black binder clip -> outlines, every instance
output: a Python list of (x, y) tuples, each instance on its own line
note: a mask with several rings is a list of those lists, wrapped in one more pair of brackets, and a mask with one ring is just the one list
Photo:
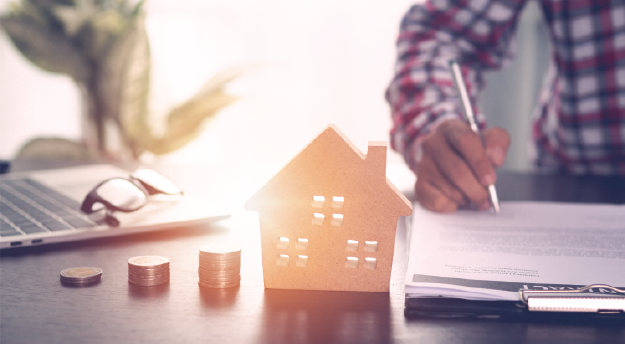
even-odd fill
[[(608, 285), (594, 284), (577, 289), (565, 290), (531, 290), (523, 289), (519, 291), (521, 300), (527, 307), (529, 311), (550, 312), (564, 312), (614, 314), (625, 314), (625, 290), (619, 289)], [(593, 292), (595, 288), (600, 292)]]

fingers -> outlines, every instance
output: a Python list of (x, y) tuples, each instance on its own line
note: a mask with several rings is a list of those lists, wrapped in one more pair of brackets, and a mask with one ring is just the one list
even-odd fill
[[(449, 120), (440, 124), (435, 131), (422, 141), (423, 159), (426, 163), (428, 158), (432, 160), (436, 166), (436, 172), (432, 168), (425, 170), (427, 174), (434, 173), (440, 177), (426, 176), (429, 181), (433, 181), (436, 186), (442, 191), (446, 190), (444, 183), (461, 193), (465, 199), (481, 208), (490, 200), (484, 182), (494, 181), (494, 170), (489, 161), (481, 142), (480, 137), (471, 131), (467, 124), (460, 120)], [(480, 169), (480, 173), (489, 175), (491, 179), (479, 181), (475, 169)], [(450, 193), (446, 192), (450, 199), (457, 200)]]
[(422, 180), (417, 179), (417, 182), (415, 186), (415, 195), (420, 204), (427, 209), (434, 211), (443, 212), (452, 212), (458, 209), (458, 205), (445, 196), (443, 193), (431, 184)]
[(425, 155), (418, 164), (418, 171), (420, 172), (418, 176), (417, 184), (422, 183), (430, 186), (424, 196), (429, 196), (423, 198), (424, 201), (434, 203), (430, 205), (434, 208), (446, 208), (441, 204), (437, 204), (443, 201), (438, 198), (444, 197), (447, 200), (451, 201), (456, 205), (453, 210), (459, 206), (467, 205), (469, 202), (462, 192), (445, 178), (444, 174), (440, 171), (431, 156)]
[[(482, 139), (479, 134), (474, 133), (467, 124), (462, 121), (456, 120), (450, 120), (441, 124), (441, 129), (452, 149), (456, 151), (462, 160), (468, 165), (469, 173), (473, 173), (475, 177), (484, 187), (495, 183), (496, 179), (495, 171), (486, 152)], [(461, 171), (465, 173), (468, 171)]]
[(502, 166), (505, 161), (510, 143), (510, 138), (508, 133), (505, 129), (498, 127), (493, 127), (484, 131), (483, 134), (484, 143), (486, 147), (486, 153), (490, 160), (492, 164), (496, 167)]
[(443, 122), (430, 134), (425, 137), (421, 142), (422, 155), (417, 167), (417, 182), (415, 186), (416, 195), (419, 201), (425, 208), (437, 211), (453, 211), (460, 207), (471, 204), (479, 209), (487, 209), (491, 207), (489, 196), (486, 186), (495, 183), (496, 177), (494, 166), (499, 166), (503, 163), (509, 144), (509, 137), (506, 131), (500, 128), (492, 128), (485, 132), (484, 143), (478, 134), (472, 132), (470, 128), (464, 121), (458, 119)]

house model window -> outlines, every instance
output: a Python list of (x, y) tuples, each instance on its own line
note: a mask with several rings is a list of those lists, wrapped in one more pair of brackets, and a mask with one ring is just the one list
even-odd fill
[(367, 252), (377, 252), (378, 248), (378, 242), (376, 241), (365, 241), (364, 244), (364, 251)]
[(348, 240), (347, 243), (347, 247), (346, 245), (345, 251), (351, 252), (355, 252), (358, 251), (358, 241), (352, 240)]
[(263, 275), (265, 288), (286, 289), (385, 292), (389, 292), (396, 230), (399, 217), (412, 214), (412, 205), (386, 177), (386, 164), (387, 146), (385, 142), (369, 142), (366, 154), (362, 153), (337, 127), (331, 124), (327, 127), (280, 170), (245, 204), (246, 210), (258, 211), (261, 238)]
[(289, 244), (289, 239), (284, 237), (280, 237), (278, 240), (276, 247), (278, 249), (283, 250), (288, 248)]
[(281, 266), (284, 267), (288, 266), (289, 262), (289, 256), (285, 254), (279, 254), (278, 257), (277, 262), (277, 266)]
[(356, 257), (347, 257), (345, 261), (345, 266), (346, 268), (357, 269), (358, 267), (358, 258)]
[(297, 241), (296, 246), (296, 250), (307, 250), (308, 246), (308, 239), (304, 238), (298, 238)]
[(302, 255), (298, 255), (296, 261), (296, 267), (306, 267), (308, 262), (308, 256)]
[(366, 257), (364, 263), (364, 268), (370, 270), (375, 270), (377, 265), (377, 261), (376, 258), (368, 257)]
[(325, 200), (324, 196), (313, 196), (312, 203), (313, 204), (311, 204), (313, 208), (323, 208), (324, 202), (325, 204)]
[(343, 215), (341, 214), (332, 214), (332, 218), (331, 223), (332, 226), (342, 226), (343, 222)]
[(312, 224), (315, 225), (319, 226), (323, 225), (325, 217), (322, 213), (314, 213), (313, 216), (312, 220)]
[(331, 208), (334, 209), (342, 209), (344, 204), (344, 197), (340, 196), (333, 196), (332, 199)]

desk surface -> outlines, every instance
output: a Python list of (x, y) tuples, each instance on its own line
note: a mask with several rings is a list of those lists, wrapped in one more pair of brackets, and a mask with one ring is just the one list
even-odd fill
[[(403, 314), (403, 282), (406, 265), (405, 225), (400, 218), (398, 227), (390, 293), (369, 293), (268, 290), (263, 287), (260, 246), (257, 219), (254, 213), (238, 212), (231, 219), (209, 226), (41, 247), (24, 250), (4, 252), (0, 263), (0, 342), (5, 343), (109, 343), (113, 342), (188, 343), (374, 343), (403, 342), (461, 343), (559, 343), (625, 343), (625, 327), (605, 326), (601, 324), (533, 323), (505, 322), (490, 320), (436, 319), (406, 319)], [(501, 173), (497, 186), (502, 200), (544, 200), (625, 203), (625, 178), (559, 177)], [(213, 290), (200, 289), (197, 284), (198, 248), (206, 242), (239, 242), (242, 246), (241, 286), (233, 289)], [(163, 255), (171, 258), (171, 282), (167, 285), (148, 288), (135, 287), (127, 283), (127, 259), (139, 255)], [(92, 287), (75, 288), (63, 286), (59, 281), (59, 271), (72, 266), (98, 266), (104, 270), (102, 281)], [(167, 173), (176, 180), (176, 173), (187, 183), (202, 181), (203, 170), (185, 170), (176, 172), (175, 168)]]

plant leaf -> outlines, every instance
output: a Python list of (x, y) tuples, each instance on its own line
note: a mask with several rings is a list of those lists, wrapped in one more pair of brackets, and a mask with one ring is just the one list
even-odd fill
[(204, 125), (207, 119), (214, 117), (219, 110), (236, 100), (236, 97), (224, 93), (220, 90), (216, 90), (211, 93), (194, 97), (185, 103), (175, 109), (169, 114), (167, 131), (163, 137), (158, 139), (154, 139), (146, 148), (153, 153), (158, 155), (172, 152), (184, 146), (196, 138), (203, 130)]
[(150, 52), (148, 39), (143, 19), (139, 18), (134, 25), (121, 36), (112, 47), (102, 62), (98, 79), (100, 83), (100, 95), (106, 105), (106, 114), (117, 122), (119, 126), (126, 144), (133, 152), (135, 156), (141, 155), (145, 145), (144, 141), (151, 139), (151, 132), (148, 121), (148, 103), (150, 76)]
[(79, 50), (74, 47), (67, 38), (60, 34), (49, 30), (33, 20), (25, 17), (12, 16), (0, 17), (0, 25), (7, 33), (9, 37), (19, 51), (29, 60), (40, 68), (49, 72), (66, 74), (72, 77), (76, 81), (80, 83), (84, 83), (91, 78), (91, 71)]

